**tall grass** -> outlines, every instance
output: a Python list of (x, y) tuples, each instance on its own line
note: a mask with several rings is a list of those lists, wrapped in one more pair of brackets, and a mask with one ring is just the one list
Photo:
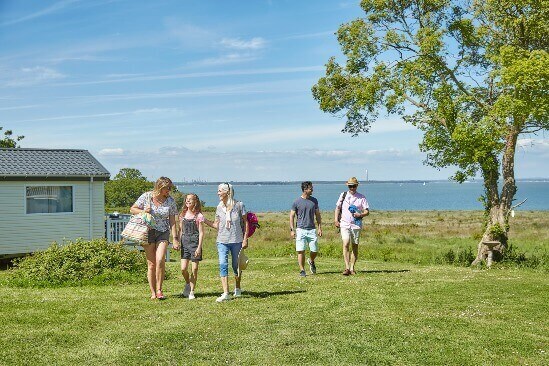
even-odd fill
[[(379, 212), (373, 211), (365, 220), (358, 254), (362, 260), (371, 260), (423, 264), (439, 264), (444, 263), (468, 266), (476, 255), (477, 245), (482, 235), (483, 212), (477, 211), (385, 211)], [(549, 212), (519, 211), (511, 222), (510, 241), (516, 257), (517, 253), (524, 257), (523, 265), (548, 268), (549, 246)], [(250, 240), (250, 252), (257, 257), (295, 257), (295, 242), (290, 238), (289, 225), (289, 213), (258, 213), (261, 226)], [(320, 240), (320, 258), (341, 258), (341, 239), (333, 224), (333, 212), (323, 212), (323, 236)], [(215, 256), (215, 231), (208, 228), (206, 234), (206, 251)], [(214, 214), (205, 214), (212, 219)]]

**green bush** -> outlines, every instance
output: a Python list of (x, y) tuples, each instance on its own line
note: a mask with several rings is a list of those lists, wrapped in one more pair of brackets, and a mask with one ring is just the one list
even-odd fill
[(91, 284), (133, 283), (146, 281), (147, 264), (143, 254), (125, 247), (120, 244), (107, 243), (105, 239), (97, 239), (89, 241), (78, 239), (61, 246), (55, 243), (44, 251), (35, 253), (29, 256), (18, 259), (14, 262), (14, 268), (10, 270), (9, 282), (14, 285), (24, 287), (42, 287), (77, 286)]
[(469, 266), (475, 260), (475, 256), (471, 248), (461, 248), (455, 251), (452, 249), (450, 249), (444, 253), (434, 263), (440, 263), (456, 265), (461, 266)]
[(544, 252), (537, 254), (533, 254), (527, 255), (526, 253), (519, 251), (517, 247), (510, 243), (503, 254), (503, 260), (498, 265), (502, 267), (507, 267), (511, 266), (524, 267), (530, 268), (541, 269), (549, 271), (549, 253)]

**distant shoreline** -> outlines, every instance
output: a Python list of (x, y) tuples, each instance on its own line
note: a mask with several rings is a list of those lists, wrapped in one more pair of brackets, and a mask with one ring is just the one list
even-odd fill
[[(410, 184), (437, 183), (453, 183), (460, 184), (448, 179), (443, 180), (373, 180), (363, 181), (360, 183), (377, 184), (383, 183)], [(235, 185), (290, 185), (301, 184), (301, 181), (226, 181), (229, 183)], [(215, 182), (201, 181), (193, 181), (189, 182), (174, 182), (175, 185), (185, 186), (209, 185), (217, 185), (226, 182), (224, 181)], [(549, 182), (549, 178), (523, 178), (521, 179), (516, 179), (517, 182)], [(342, 184), (345, 182), (339, 181), (313, 181), (314, 184)], [(480, 179), (478, 180), (472, 180), (464, 182), (464, 184), (475, 183), (483, 184)]]

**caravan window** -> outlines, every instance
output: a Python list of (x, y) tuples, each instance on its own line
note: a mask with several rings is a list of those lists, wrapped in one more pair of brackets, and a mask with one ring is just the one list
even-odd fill
[(73, 186), (26, 186), (26, 214), (45, 213), (69, 213), (73, 212)]

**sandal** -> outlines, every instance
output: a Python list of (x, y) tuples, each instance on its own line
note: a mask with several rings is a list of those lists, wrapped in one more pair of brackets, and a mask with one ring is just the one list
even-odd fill
[(162, 290), (158, 290), (156, 293), (156, 298), (159, 300), (163, 300), (167, 298), (163, 295)]
[(347, 276), (348, 276), (352, 273), (351, 272), (349, 269), (345, 269), (342, 273), (342, 275)]

